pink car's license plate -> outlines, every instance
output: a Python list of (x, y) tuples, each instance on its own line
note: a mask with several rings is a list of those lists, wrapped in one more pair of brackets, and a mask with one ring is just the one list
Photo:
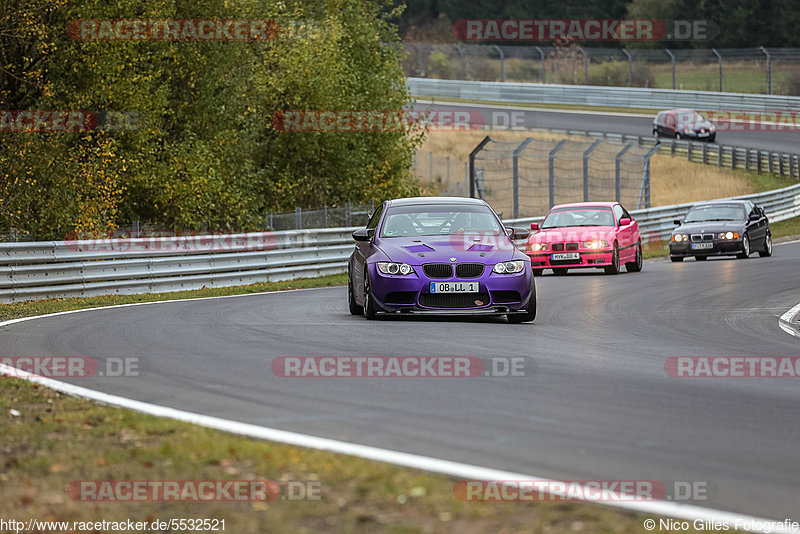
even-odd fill
[(570, 252), (568, 253), (555, 253), (551, 255), (551, 260), (555, 261), (564, 260), (577, 260), (581, 257), (578, 252)]

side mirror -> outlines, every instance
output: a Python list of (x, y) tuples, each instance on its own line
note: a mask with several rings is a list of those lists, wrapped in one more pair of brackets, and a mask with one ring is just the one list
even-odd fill
[(510, 236), (512, 240), (516, 240), (528, 238), (530, 235), (530, 230), (523, 228), (511, 227), (513, 228), (508, 228), (509, 232), (509, 236)]
[(682, 222), (680, 219), (676, 219), (674, 220), (673, 221), (674, 225), (679, 226), (683, 223)]
[(530, 228), (531, 226), (531, 230), (538, 231), (539, 229), (539, 224), (534, 222), (535, 223), (531, 223)]
[(627, 226), (631, 224), (631, 219), (627, 217), (626, 217), (619, 220), (619, 225), (622, 226)]
[(352, 236), (355, 241), (366, 242), (370, 240), (373, 234), (373, 230), (365, 228), (361, 228), (353, 232)]
[(760, 215), (757, 213), (751, 213), (748, 220), (755, 221), (760, 219)]

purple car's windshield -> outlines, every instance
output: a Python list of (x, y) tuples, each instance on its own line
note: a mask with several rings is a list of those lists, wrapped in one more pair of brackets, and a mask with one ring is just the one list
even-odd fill
[(479, 205), (413, 205), (389, 207), (382, 226), (380, 236), (384, 238), (419, 236), (432, 236), (451, 235), (461, 232), (502, 233), (503, 229), (494, 214), (488, 207)]
[(567, 209), (550, 212), (542, 224), (542, 229), (568, 227), (593, 226), (614, 226), (614, 221), (612, 211), (606, 208), (593, 208), (589, 209)]

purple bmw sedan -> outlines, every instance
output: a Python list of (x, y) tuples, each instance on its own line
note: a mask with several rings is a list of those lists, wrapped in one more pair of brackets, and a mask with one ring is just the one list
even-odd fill
[(381, 314), (505, 315), (511, 323), (532, 322), (536, 314), (536, 292), (529, 258), (515, 246), (514, 240), (527, 238), (530, 230), (514, 228), (506, 229), (497, 215), (487, 203), (479, 199), (447, 197), (419, 197), (386, 201), (375, 210), (366, 227), (352, 233), (357, 244), (348, 264), (348, 301), (350, 313), (372, 319)]

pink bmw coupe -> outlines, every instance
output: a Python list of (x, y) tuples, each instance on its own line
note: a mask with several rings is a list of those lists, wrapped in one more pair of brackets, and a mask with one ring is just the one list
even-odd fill
[(621, 204), (614, 202), (586, 202), (559, 205), (552, 208), (540, 226), (532, 222), (531, 229), (537, 232), (530, 236), (525, 251), (531, 259), (533, 274), (540, 275), (544, 269), (551, 268), (556, 275), (565, 275), (570, 268), (602, 268), (608, 274), (618, 274), (623, 263), (628, 272), (640, 272), (643, 265), (642, 244), (637, 223)]

